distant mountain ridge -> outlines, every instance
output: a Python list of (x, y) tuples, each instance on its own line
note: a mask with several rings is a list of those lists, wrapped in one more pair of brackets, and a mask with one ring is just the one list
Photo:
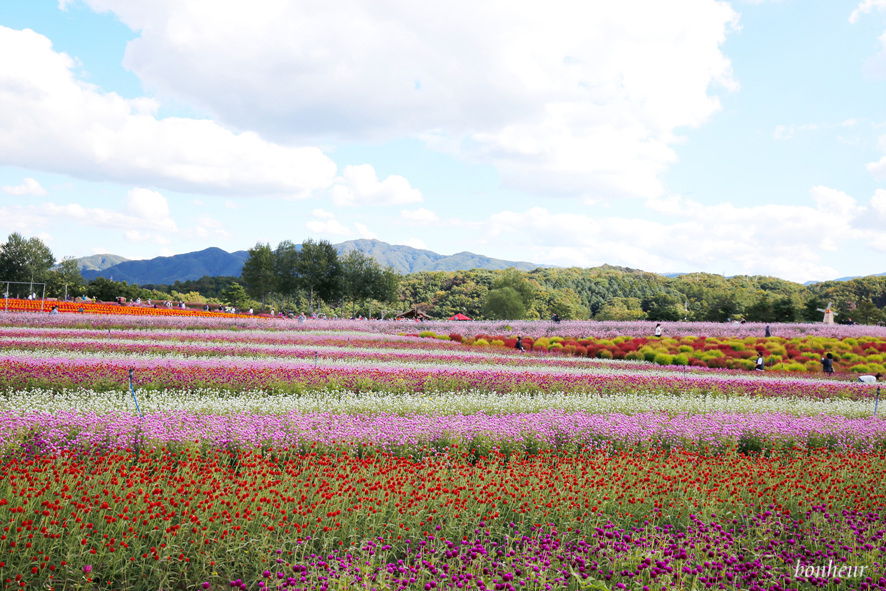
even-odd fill
[(418, 249), (404, 245), (393, 245), (376, 240), (361, 239), (344, 242), (334, 245), (339, 254), (345, 254), (353, 250), (359, 250), (372, 257), (382, 266), (390, 266), (401, 273), (406, 274), (424, 271), (445, 271), (468, 270), (477, 268), (492, 270), (504, 269), (514, 267), (522, 271), (528, 271), (542, 267), (551, 267), (551, 265), (542, 265), (525, 262), (503, 260), (467, 252), (460, 252), (453, 255), (442, 255), (428, 250)]
[[(89, 280), (99, 276), (135, 284), (171, 284), (177, 281), (195, 280), (205, 276), (239, 276), (248, 255), (247, 251), (228, 252), (215, 246), (200, 251), (145, 260), (128, 260), (118, 256), (121, 262), (102, 267), (94, 256), (103, 256), (109, 261), (117, 255), (95, 255), (77, 260), (84, 278)], [(354, 250), (359, 250), (374, 258), (381, 266), (391, 266), (400, 273), (407, 274), (422, 271), (445, 271), (468, 270), (476, 268), (495, 270), (513, 267), (523, 271), (550, 266), (523, 262), (507, 261), (467, 252), (445, 255), (403, 245), (392, 245), (376, 240), (353, 240), (333, 245), (341, 255)]]
[(76, 260), (81, 273), (88, 271), (101, 271), (105, 269), (129, 260), (127, 258), (117, 255), (103, 253), (80, 258)]
[(88, 280), (101, 276), (118, 281), (125, 281), (131, 284), (170, 284), (176, 281), (195, 280), (205, 276), (239, 276), (244, 263), (248, 256), (247, 251), (228, 252), (216, 247), (211, 247), (200, 251), (146, 260), (128, 260), (100, 270), (81, 270), (81, 274)]

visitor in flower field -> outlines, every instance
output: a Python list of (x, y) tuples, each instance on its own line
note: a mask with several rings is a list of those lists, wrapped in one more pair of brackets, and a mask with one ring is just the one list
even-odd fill
[(57, 315), (59, 314), (59, 310), (57, 305), (54, 305), (50, 311), (49, 314), (52, 315)]
[(833, 361), (833, 355), (829, 351), (825, 357), (821, 358), (821, 362), (824, 373), (829, 374), (834, 374)]
[(655, 328), (654, 331), (654, 336), (660, 338), (662, 335), (662, 330), (661, 325), (662, 324), (658, 323)]
[(765, 367), (765, 363), (764, 358), (762, 352), (758, 352), (758, 356), (756, 361), (755, 368), (756, 371), (764, 371)]
[(768, 325), (766, 325), (765, 330), (765, 337), (771, 337), (771, 333), (770, 326)]
[(881, 380), (882, 376), (881, 372), (874, 375), (863, 375), (859, 377), (857, 381), (863, 383), (875, 383)]
[(525, 350), (522, 340), (523, 338), (522, 336), (518, 336), (516, 341), (515, 348), (523, 353)]

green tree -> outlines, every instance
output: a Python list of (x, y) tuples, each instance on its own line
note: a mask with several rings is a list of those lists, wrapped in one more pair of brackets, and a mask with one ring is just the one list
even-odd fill
[(515, 268), (511, 267), (499, 273), (495, 278), (492, 285), (492, 289), (500, 289), (505, 287), (509, 287), (515, 290), (519, 295), (525, 308), (529, 308), (532, 304), (537, 291), (536, 287), (528, 280), (525, 273), (521, 272)]
[(819, 311), (820, 307), (823, 310), (825, 306), (823, 305), (818, 297), (814, 295), (810, 295), (805, 302), (803, 307), (802, 314), (803, 319), (809, 322), (821, 322), (823, 318), (823, 312)]
[(247, 293), (255, 299), (260, 301), (263, 310), (266, 299), (275, 290), (277, 283), (277, 274), (275, 264), (274, 252), (268, 244), (257, 243), (253, 248), (249, 249), (248, 256), (241, 272), (241, 279), (245, 286)]
[(714, 322), (723, 322), (730, 319), (734, 319), (739, 311), (739, 307), (734, 294), (725, 294), (717, 297), (710, 302), (703, 319)]
[(372, 289), (376, 274), (380, 274), (381, 270), (372, 258), (359, 250), (351, 250), (347, 255), (340, 259), (340, 292), (342, 303), (346, 300), (352, 303), (351, 315), (354, 316), (354, 307), (357, 300), (362, 300), (372, 296)]
[(605, 303), (595, 317), (598, 320), (640, 320), (646, 318), (646, 313), (642, 310), (639, 298), (625, 297), (615, 297)]
[(237, 308), (245, 308), (248, 304), (249, 298), (244, 288), (238, 283), (234, 281), (222, 294), (222, 301), (228, 305)]
[(753, 304), (746, 309), (745, 316), (747, 320), (755, 322), (773, 322), (775, 319), (775, 313), (772, 301), (767, 293), (763, 293)]
[(525, 316), (526, 310), (523, 300), (519, 292), (511, 287), (501, 287), (488, 292), (481, 311), (485, 317), (498, 320), (517, 320), (521, 319)]
[(97, 300), (105, 302), (113, 302), (119, 297), (123, 297), (129, 300), (133, 300), (140, 296), (141, 290), (137, 285), (130, 285), (125, 281), (117, 282), (104, 277), (97, 277), (89, 281), (86, 289), (88, 296)]
[(55, 263), (55, 259), (50, 249), (36, 236), (26, 240), (20, 233), (11, 233), (4, 244), (0, 245), (0, 281), (31, 282), (45, 282), (50, 269)]
[(874, 303), (869, 300), (862, 300), (855, 309), (853, 318), (858, 322), (862, 324), (876, 324), (882, 321), (884, 318), (882, 311), (878, 309)]
[(683, 308), (682, 301), (674, 295), (664, 292), (659, 292), (643, 301), (643, 309), (646, 311), (647, 319), (658, 321), (675, 321), (680, 320), (683, 316)]
[(332, 244), (324, 240), (316, 242), (309, 238), (302, 245), (297, 264), (297, 269), (300, 285), (309, 293), (309, 304), (311, 313), (314, 314), (314, 296), (327, 301), (335, 299), (339, 292), (340, 266), (337, 253)]
[(296, 246), (290, 240), (286, 240), (278, 244), (274, 252), (274, 267), (277, 278), (276, 283), (276, 290), (285, 296), (293, 297), (300, 290), (300, 278), (298, 272), (298, 265), (300, 254)]
[(783, 322), (788, 323), (797, 321), (799, 313), (792, 298), (788, 296), (780, 298), (773, 304), (774, 321), (779, 322)]
[(47, 295), (51, 297), (61, 298), (67, 295), (72, 296), (80, 295), (85, 293), (86, 282), (82, 276), (77, 261), (72, 257), (65, 257), (58, 265), (47, 274)]
[[(401, 277), (399, 273), (391, 266), (387, 266), (378, 274), (374, 277), (371, 292), (371, 298), (384, 304), (386, 309), (386, 304), (395, 302), (398, 297), (398, 293)], [(384, 312), (382, 317), (384, 319)]]
[[(547, 318), (554, 314), (564, 320), (587, 319), (588, 311), (575, 291), (570, 288), (561, 288), (557, 289), (544, 289), (537, 291), (533, 307), (526, 315), (539, 318), (543, 317)], [(541, 304), (541, 310), (538, 309)]]

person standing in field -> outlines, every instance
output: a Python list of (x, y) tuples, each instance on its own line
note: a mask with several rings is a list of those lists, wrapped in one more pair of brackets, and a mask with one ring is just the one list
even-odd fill
[(516, 341), (515, 348), (521, 352), (524, 352), (525, 350), (522, 340), (522, 336), (518, 336)]
[(654, 331), (654, 336), (658, 338), (662, 337), (662, 330), (661, 325), (662, 324), (658, 323), (655, 328)]
[(823, 372), (827, 374), (833, 374), (834, 372), (833, 361), (833, 357), (832, 353), (828, 352), (825, 357), (821, 358), (821, 361)]
[(758, 352), (758, 356), (755, 365), (755, 370), (758, 371), (764, 371), (765, 369), (765, 361), (762, 352)]

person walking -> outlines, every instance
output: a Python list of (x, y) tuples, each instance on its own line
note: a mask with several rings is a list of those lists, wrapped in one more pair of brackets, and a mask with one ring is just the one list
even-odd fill
[(660, 323), (658, 323), (655, 328), (654, 331), (654, 336), (658, 338), (662, 338), (662, 328)]
[(765, 330), (765, 337), (767, 338), (771, 337), (771, 333), (770, 326), (768, 325), (766, 325)]
[(825, 357), (821, 358), (821, 361), (823, 372), (827, 374), (833, 374), (834, 372), (833, 361), (833, 357), (832, 353), (828, 352)]

